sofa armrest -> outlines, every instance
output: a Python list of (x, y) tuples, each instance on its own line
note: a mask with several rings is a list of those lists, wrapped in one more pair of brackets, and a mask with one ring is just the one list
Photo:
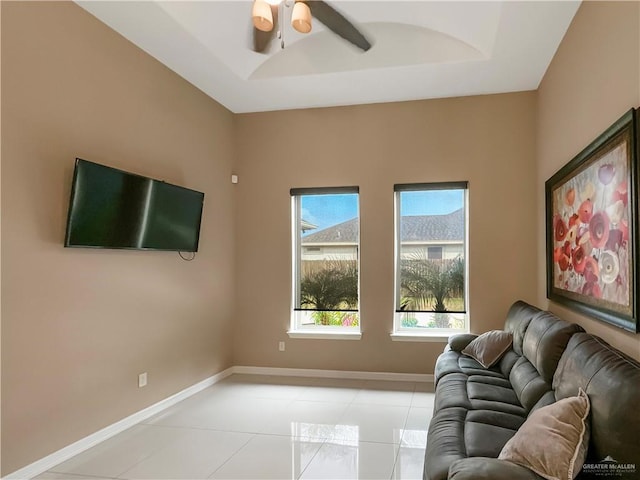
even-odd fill
[(455, 461), (449, 468), (448, 480), (542, 480), (544, 479), (532, 471), (526, 468), (510, 462), (493, 458), (479, 457), (471, 457)]
[(472, 334), (456, 334), (449, 337), (448, 341), (448, 345), (450, 349), (457, 352), (461, 352), (464, 348), (476, 338), (478, 337), (478, 335)]

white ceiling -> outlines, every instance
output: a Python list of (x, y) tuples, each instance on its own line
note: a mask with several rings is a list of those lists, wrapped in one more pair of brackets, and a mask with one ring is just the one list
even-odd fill
[[(576, 1), (412, 1), (328, 0), (332, 5), (356, 24), (374, 46), (367, 52), (363, 52), (344, 41), (315, 21), (310, 35), (299, 34), (284, 21), (284, 50), (275, 39), (267, 55), (251, 51), (251, 0), (223, 1), (86, 1), (76, 2), (82, 7), (223, 105), (235, 113), (399, 101), (532, 90), (537, 88), (580, 3)], [(290, 17), (291, 8), (283, 5), (280, 11)]]

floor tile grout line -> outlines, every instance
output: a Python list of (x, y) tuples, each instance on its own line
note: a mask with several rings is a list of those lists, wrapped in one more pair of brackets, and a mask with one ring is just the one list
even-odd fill
[(318, 449), (317, 449), (312, 457), (303, 469), (302, 468), (300, 473), (296, 478), (296, 480), (302, 479), (301, 478), (306, 470), (307, 470), (322, 448), (324, 447), (328, 440), (328, 438), (325, 438), (321, 443)]
[(143, 458), (136, 462), (128, 468), (118, 474), (116, 478), (121, 479), (127, 479), (124, 476), (127, 472), (133, 469), (141, 463), (146, 460), (150, 458), (154, 455), (158, 453), (171, 445), (176, 444), (180, 440), (179, 436), (156, 450), (150, 453)]
[(394, 460), (390, 475), (389, 480), (393, 480), (394, 475), (395, 473), (396, 467), (402, 446), (402, 442), (405, 434), (407, 425), (413, 402), (413, 398), (415, 395), (417, 384), (414, 383), (414, 387), (412, 396), (409, 408), (408, 408), (404, 423), (397, 450), (395, 454)]
[[(115, 477), (107, 477), (109, 478), (122, 479), (124, 474), (136, 466), (170, 445), (176, 443), (180, 437), (173, 439), (165, 445), (159, 447), (150, 452), (138, 461), (133, 464), (117, 474)], [(70, 472), (56, 471), (54, 470), (57, 466), (49, 470), (49, 471), (66, 475), (87, 476), (101, 478), (105, 478), (105, 475), (83, 474), (75, 474)], [(141, 424), (137, 424), (130, 428), (134, 428)], [(94, 448), (101, 444), (99, 444), (91, 448)]]
[[(206, 479), (211, 479), (212, 476), (225, 465), (245, 447), (254, 439), (256, 438), (258, 434), (254, 434), (236, 450), (220, 465), (210, 473), (206, 477)], [(240, 432), (236, 432), (234, 433), (238, 433)]]

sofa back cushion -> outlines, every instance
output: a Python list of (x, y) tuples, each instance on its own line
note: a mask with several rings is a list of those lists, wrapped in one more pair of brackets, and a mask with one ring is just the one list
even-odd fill
[(536, 369), (544, 381), (551, 383), (559, 361), (569, 341), (573, 334), (585, 331), (578, 325), (569, 323), (548, 312), (541, 312), (532, 319), (524, 335), (523, 348), (523, 354)]
[(521, 356), (523, 353), (523, 344), (524, 336), (530, 321), (541, 312), (541, 310), (522, 301), (516, 301), (510, 308), (507, 314), (504, 330), (512, 333), (513, 337), (513, 347), (514, 352)]
[(520, 357), (515, 364), (510, 373), (509, 380), (522, 406), (529, 412), (546, 393), (551, 391), (551, 382), (546, 382), (540, 375), (535, 366), (524, 357)]
[(579, 388), (583, 388), (589, 397), (591, 404), (590, 420), (591, 424), (591, 436), (587, 458), (592, 462), (598, 462), (609, 456), (622, 464), (635, 464), (638, 474), (640, 474), (640, 442), (637, 437), (640, 430), (640, 415), (638, 411), (640, 403), (640, 364), (597, 337), (586, 333), (578, 333), (572, 337), (560, 361), (553, 379), (553, 386), (557, 400), (576, 395)]
[(560, 358), (569, 340), (574, 333), (583, 330), (579, 326), (562, 320), (550, 313), (539, 311), (529, 322), (523, 338), (522, 350), (523, 354), (515, 363), (509, 374), (509, 380), (521, 404), (527, 411), (531, 411), (543, 396), (551, 390), (552, 384), (552, 379)]

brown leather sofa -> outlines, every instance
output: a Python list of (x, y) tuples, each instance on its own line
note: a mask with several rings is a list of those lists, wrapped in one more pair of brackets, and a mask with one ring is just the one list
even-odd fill
[(640, 479), (640, 364), (609, 345), (601, 339), (587, 333), (579, 326), (562, 320), (550, 313), (519, 301), (509, 309), (504, 329), (513, 333), (513, 346), (494, 367), (486, 369), (473, 359), (460, 353), (476, 336), (471, 334), (452, 336), (443, 354), (437, 359), (435, 371), (436, 393), (433, 419), (430, 424), (425, 455), (424, 480), (538, 480), (542, 478), (530, 470), (497, 458), (504, 445), (515, 433), (532, 411), (561, 399), (576, 395), (579, 387), (584, 388), (592, 404), (589, 416), (591, 434), (586, 464), (599, 464), (604, 458), (611, 458), (626, 466), (626, 470), (613, 474), (591, 468), (588, 474), (585, 468), (577, 477), (599, 479), (614, 478), (625, 480)]

